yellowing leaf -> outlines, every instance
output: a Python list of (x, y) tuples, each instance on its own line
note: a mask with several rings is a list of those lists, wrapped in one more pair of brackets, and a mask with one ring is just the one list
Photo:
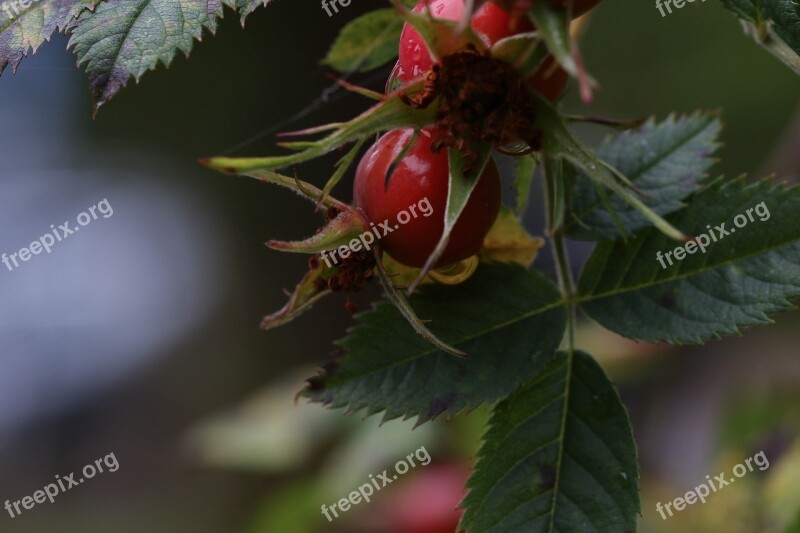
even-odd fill
[(524, 229), (515, 215), (510, 209), (503, 207), (497, 219), (485, 239), (480, 255), (481, 261), (493, 261), (509, 263), (517, 263), (528, 268), (533, 262), (538, 254), (539, 249), (543, 248), (545, 241), (541, 238), (532, 236)]

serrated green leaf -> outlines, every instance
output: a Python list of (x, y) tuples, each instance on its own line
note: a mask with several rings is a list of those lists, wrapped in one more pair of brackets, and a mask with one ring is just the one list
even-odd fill
[(429, 330), (416, 314), (408, 300), (401, 290), (395, 287), (380, 258), (376, 262), (376, 271), (380, 282), (384, 290), (385, 296), (394, 304), (396, 308), (418, 334), (433, 346), (449, 354), (460, 357), (465, 357), (467, 354), (445, 343)]
[[(565, 120), (545, 99), (534, 94), (538, 112), (535, 126), (542, 131), (542, 152), (547, 154), (553, 162), (563, 159), (582, 171), (587, 178), (598, 185), (609, 189), (629, 206), (637, 211), (661, 232), (676, 240), (682, 240), (686, 238), (684, 234), (655, 212), (636, 195), (632, 194), (628, 188), (634, 187), (630, 180), (615, 168), (599, 158), (579, 141), (567, 127)], [(601, 200), (603, 195), (598, 191)], [(607, 207), (611, 204), (603, 203)]]
[(475, 471), (467, 484), (470, 491), (461, 504), (466, 510), (459, 528), (471, 533), (522, 531), (531, 533), (563, 531), (633, 532), (636, 527), (636, 516), (640, 509), (637, 485), (636, 449), (626, 411), (615, 389), (599, 365), (587, 353), (575, 352), (572, 357), (562, 351), (537, 377), (497, 405), (490, 421)]
[[(656, 213), (663, 216), (681, 209), (684, 205), (683, 200), (699, 189), (699, 183), (714, 162), (712, 156), (719, 146), (717, 138), (722, 126), (716, 115), (697, 113), (689, 116), (671, 117), (657, 124), (652, 118), (638, 129), (626, 131), (605, 142), (596, 152), (598, 157), (617, 169), (650, 198), (645, 202)], [(595, 189), (584, 174), (576, 180), (565, 231), (572, 238), (592, 240), (611, 239), (621, 236), (612, 215), (604, 206)], [(609, 201), (627, 232), (632, 233), (651, 225), (642, 214), (615, 195)]]
[(63, 31), (78, 14), (85, 9), (93, 9), (99, 0), (35, 0), (27, 7), (22, 7), (17, 3), (15, 9), (6, 1), (6, 9), (0, 12), (0, 75), (9, 64), (14, 72), (29, 52), (35, 53), (41, 45), (51, 37), (55, 31)]
[(373, 11), (359, 17), (345, 26), (341, 31), (322, 62), (340, 72), (358, 71), (363, 72), (374, 69), (386, 63), (397, 56), (397, 48), (403, 21), (392, 7)]
[(357, 315), (358, 323), (339, 344), (345, 352), (334, 368), (315, 379), (304, 394), (312, 400), (354, 412), (365, 409), (368, 415), (385, 411), (384, 419), (417, 416), (419, 424), (442, 414), (453, 415), (465, 408), (475, 408), (486, 402), (493, 402), (507, 395), (519, 385), (533, 378), (552, 358), (565, 330), (566, 315), (560, 294), (551, 282), (539, 274), (515, 265), (497, 263), (481, 266), (469, 280), (458, 286), (425, 285), (410, 301), (419, 317), (432, 320), (427, 325), (443, 341), (470, 354), (466, 359), (458, 358), (434, 348), (414, 331), (390, 303), (383, 301), (370, 311)]
[(74, 49), (80, 65), (85, 65), (96, 109), (107, 102), (133, 78), (138, 81), (147, 71), (155, 69), (160, 62), (168, 66), (179, 51), (188, 56), (195, 41), (201, 39), (204, 30), (209, 30), (213, 34), (223, 13), (223, 5), (248, 11), (260, 3), (227, 0), (106, 0), (93, 12), (83, 12), (71, 29), (72, 35), (68, 46)]
[[(578, 300), (589, 315), (605, 327), (629, 338), (677, 343), (697, 343), (726, 334), (736, 334), (740, 327), (768, 323), (768, 313), (793, 307), (786, 299), (800, 294), (800, 189), (774, 185), (768, 179), (746, 187), (740, 179), (725, 183), (717, 181), (690, 199), (688, 207), (668, 218), (694, 236), (705, 234), (710, 243), (704, 253), (697, 247), (681, 261), (666, 258), (665, 253), (673, 254), (677, 244), (651, 229), (628, 241), (607, 241), (599, 243), (588, 262), (580, 279)], [(738, 214), (746, 217), (747, 225), (737, 229), (733, 221)], [(729, 234), (721, 238), (720, 223)], [(657, 254), (661, 254), (665, 269), (661, 266)], [(713, 242), (709, 227), (719, 241)], [(753, 219), (752, 223), (747, 216), (748, 208)]]

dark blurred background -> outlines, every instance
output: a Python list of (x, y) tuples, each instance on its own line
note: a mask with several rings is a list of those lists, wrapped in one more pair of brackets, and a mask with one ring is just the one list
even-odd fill
[[(378, 431), (375, 417), (365, 421), (292, 402), (294, 395), (353, 321), (339, 297), (330, 298), (289, 326), (265, 333), (257, 329), (261, 316), (280, 307), (305, 268), (306, 258), (269, 251), (262, 243), (272, 237), (291, 239), (310, 235), (320, 222), (308, 204), (286, 191), (208, 171), (195, 162), (208, 155), (263, 155), (276, 153), (274, 133), (345, 119), (365, 108), (367, 102), (332, 89), (319, 62), (341, 27), (373, 6), (351, 5), (330, 19), (317, 3), (279, 0), (251, 15), (244, 30), (229, 12), (215, 37), (207, 34), (191, 53), (133, 83), (93, 118), (87, 83), (60, 36), (0, 81), (0, 252), (12, 253), (106, 198), (115, 212), (10, 272), (0, 265), (0, 502), (18, 499), (113, 452), (120, 470), (103, 474), (13, 518), (0, 508), (0, 531), (163, 532), (382, 530), (390, 497), (329, 526), (319, 515), (319, 505), (345, 496), (361, 479), (426, 444), (435, 464), (469, 466), (486, 415), (483, 409), (449, 423), (442, 421), (409, 431), (412, 423), (391, 422)], [(699, 347), (663, 348), (630, 344), (586, 324), (580, 341), (599, 357), (619, 385), (632, 416), (641, 459), (644, 531), (774, 531), (800, 507), (800, 453), (797, 442), (800, 369), (797, 314), (786, 314), (775, 327), (749, 330), (743, 336)], [(586, 64), (602, 86), (591, 109), (581, 105), (572, 91), (564, 103), (570, 111), (628, 118), (720, 108), (726, 124), (716, 174), (770, 174), (795, 181), (800, 173), (800, 79), (743, 35), (738, 22), (715, 1), (694, 3), (663, 18), (651, 3), (606, 0), (593, 14), (581, 44)], [(735, 488), (664, 523), (654, 511), (654, 501), (671, 499), (763, 448), (772, 462), (768, 471), (742, 489)], [(323, 185), (337, 153), (297, 169), (301, 178)], [(380, 90), (389, 68), (354, 79)], [(542, 214), (535, 199), (525, 221), (532, 232), (540, 230)], [(598, 143), (606, 131), (591, 126), (580, 130), (589, 143)], [(349, 201), (348, 179), (334, 193)], [(550, 261), (543, 255), (535, 267), (550, 273)], [(576, 257), (586, 256), (586, 246), (575, 244)]]

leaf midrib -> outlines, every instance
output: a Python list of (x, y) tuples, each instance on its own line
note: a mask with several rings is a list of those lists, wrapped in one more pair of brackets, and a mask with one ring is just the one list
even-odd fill
[[(504, 328), (526, 319), (566, 305), (569, 303), (580, 304), (650, 288), (665, 284), (671, 283), (720, 268), (796, 243), (799, 239), (795, 238), (749, 254), (711, 265), (706, 265), (702, 268), (678, 275), (671, 278), (660, 280), (650, 280), (646, 282), (621, 289), (617, 288), (601, 293), (578, 295), (571, 300), (562, 298), (544, 306), (524, 313), (464, 337), (450, 344), (457, 346), (481, 336)], [(395, 366), (405, 364), (420, 358), (439, 352), (437, 348), (431, 348), (401, 359), (395, 360), (386, 365), (371, 368), (366, 371), (348, 374), (346, 380), (337, 380), (335, 375), (331, 382), (347, 382), (371, 374), (384, 371)]]
[[(488, 333), (504, 328), (531, 317), (563, 306), (567, 303), (565, 299), (561, 298), (542, 307), (521, 314), (505, 321), (498, 323), (472, 334), (451, 342), (452, 345), (457, 346)], [(352, 373), (347, 376), (348, 381), (370, 374), (377, 372), (381, 372), (398, 365), (408, 363), (416, 359), (441, 351), (435, 348), (430, 348), (405, 358), (396, 360), (387, 365), (371, 368), (366, 371), (357, 373)], [(384, 302), (382, 305), (392, 305)], [(337, 381), (334, 375), (332, 381)]]
[[(702, 122), (700, 126), (685, 138), (679, 141), (678, 144), (672, 147), (662, 155), (658, 157), (638, 171), (635, 176), (628, 176), (629, 179), (635, 183), (641, 176), (663, 161), (668, 157), (672, 156), (706, 129), (713, 124), (716, 119), (714, 116), (706, 116), (706, 121)], [(581, 219), (601, 206), (602, 202), (597, 200), (580, 213), (573, 213), (573, 216)], [(577, 224), (571, 219), (564, 227), (564, 231), (568, 231)], [(715, 146), (719, 143), (714, 142)], [(662, 124), (656, 124), (657, 127)]]
[[(766, 253), (770, 253), (784, 247), (798, 243), (800, 237), (794, 237), (781, 242), (778, 244), (721, 262), (710, 265), (706, 264), (701, 268), (677, 275), (673, 277), (661, 280), (652, 280), (622, 289), (616, 288), (600, 293), (579, 295), (574, 299), (572, 303), (580, 304), (586, 302), (606, 298), (653, 287), (682, 280), (693, 276), (698, 275), (743, 261)], [(607, 261), (604, 266), (604, 271), (608, 264)]]

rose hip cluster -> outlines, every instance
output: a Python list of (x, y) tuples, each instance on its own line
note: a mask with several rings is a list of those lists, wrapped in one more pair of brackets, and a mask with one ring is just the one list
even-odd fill
[[(395, 220), (397, 213), (427, 196), (435, 216), (415, 219), (384, 238), (381, 246), (391, 257), (408, 266), (422, 268), (443, 234), (449, 183), (448, 154), (442, 147), (455, 147), (464, 157), (467, 165), (471, 164), (470, 141), (489, 142), (498, 147), (508, 141), (520, 140), (535, 149), (536, 138), (531, 133), (531, 105), (527, 96), (530, 89), (554, 102), (566, 88), (568, 76), (549, 55), (529, 79), (524, 80), (509, 66), (465, 45), (450, 33), (442, 32), (438, 44), (443, 59), (440, 65), (434, 62), (421, 36), (412, 26), (406, 23), (401, 33), (398, 64), (393, 73), (403, 84), (425, 75), (425, 91), (405, 100), (412, 105), (425, 108), (434, 97), (441, 97), (435, 124), (421, 130), (416, 140), (412, 129), (393, 130), (385, 134), (366, 152), (357, 169), (354, 187), (354, 204), (370, 221)], [(500, 211), (501, 187), (497, 168), (491, 158), (479, 178), (474, 191), (451, 233), (448, 245), (435, 266), (440, 267), (455, 263), (476, 254)], [(531, 1), (566, 2), (570, 0), (517, 0), (503, 3), (484, 2), (471, 18), (471, 27), (488, 48), (505, 37), (535, 30), (526, 15)], [(465, 11), (465, 0), (422, 0), (412, 11), (422, 13), (429, 9), (434, 18), (460, 21)], [(571, 12), (576, 16), (592, 8), (600, 0), (575, 0)], [(405, 157), (397, 161), (405, 149)]]

